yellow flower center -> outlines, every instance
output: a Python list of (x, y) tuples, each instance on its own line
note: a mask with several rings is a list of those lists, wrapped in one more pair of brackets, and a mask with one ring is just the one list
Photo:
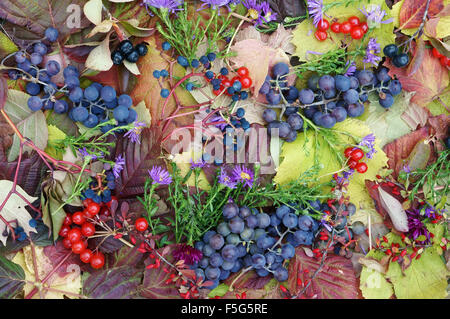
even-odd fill
[(243, 172), (242, 171), (240, 175), (242, 179), (249, 180), (251, 179), (251, 176), (247, 173)]
[(257, 10), (253, 9), (249, 9), (248, 12), (249, 16), (253, 19), (257, 19), (259, 16), (259, 14)]

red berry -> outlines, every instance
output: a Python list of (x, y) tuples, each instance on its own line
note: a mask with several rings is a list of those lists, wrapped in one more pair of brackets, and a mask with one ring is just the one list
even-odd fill
[(83, 252), (86, 248), (86, 242), (82, 240), (78, 240), (80, 241), (73, 242), (72, 245), (72, 252), (76, 254), (79, 254)]
[(445, 67), (449, 65), (449, 63), (450, 59), (445, 56), (441, 56), (439, 60), (440, 60), (441, 65)]
[(242, 87), (243, 89), (247, 89), (251, 87), (252, 85), (252, 79), (250, 77), (244, 76), (246, 77), (242, 77), (239, 79), (242, 85)]
[(135, 222), (135, 226), (137, 230), (142, 232), (146, 230), (148, 227), (148, 223), (146, 219), (144, 218), (137, 218)]
[(367, 171), (368, 167), (366, 163), (362, 162), (361, 162), (356, 165), (356, 170), (360, 173), (365, 173)]
[(69, 231), (71, 230), (69, 226), (65, 225), (63, 225), (60, 230), (59, 233), (59, 234), (61, 237), (65, 237), (67, 236)]
[(62, 242), (63, 246), (67, 249), (71, 249), (72, 244), (68, 238), (66, 237), (67, 238), (63, 238)]
[(67, 233), (67, 237), (71, 242), (72, 243), (77, 242), (77, 241), (81, 240), (82, 234), (80, 229), (78, 228), (73, 228)]
[(329, 22), (325, 19), (321, 19), (323, 20), (320, 20), (317, 26), (317, 30), (324, 31), (328, 30), (329, 26), (330, 26)]
[(340, 33), (340, 28), (341, 24), (337, 22), (333, 22), (335, 23), (332, 23), (330, 29), (331, 27), (332, 32), (336, 33)]
[(367, 22), (361, 22), (359, 26), (363, 29), (364, 33), (365, 33), (367, 32), (369, 28)]
[(231, 81), (227, 79), (226, 79), (224, 80), (223, 80), (221, 84), (225, 87), (231, 87)]
[(237, 74), (241, 77), (244, 77), (249, 75), (249, 70), (245, 67), (241, 67), (237, 70)]
[(81, 229), (82, 235), (83, 235), (87, 237), (93, 236), (95, 233), (95, 227), (92, 223), (86, 222), (82, 225)]
[(317, 40), (320, 41), (325, 41), (327, 38), (327, 33), (325, 31), (317, 30), (316, 31), (314, 34)]
[(357, 16), (353, 16), (349, 18), (348, 19), (347, 21), (353, 26), (358, 26), (360, 24), (360, 20)]
[(93, 254), (91, 250), (90, 249), (86, 249), (80, 253), (80, 260), (84, 263), (89, 263)]
[(104, 256), (101, 252), (97, 252), (93, 254), (90, 260), (90, 264), (92, 268), (97, 269), (98, 269), (102, 268), (105, 262), (105, 260)]
[(93, 200), (89, 198), (85, 198), (87, 199), (83, 200), (83, 202), (82, 202), (84, 207), (87, 207), (91, 202), (92, 204)]
[(222, 92), (223, 88), (223, 86), (220, 86), (222, 87), (218, 90), (213, 90), (213, 94), (217, 96)]
[(349, 147), (345, 149), (344, 152), (345, 157), (349, 158), (354, 148), (355, 147)]
[(106, 205), (110, 210), (111, 206), (111, 205), (113, 201), (117, 202), (118, 200), (119, 199), (115, 196), (111, 196), (111, 200), (110, 201), (106, 203)]
[(346, 34), (350, 33), (350, 32), (352, 28), (352, 24), (351, 26), (350, 22), (346, 21), (342, 23), (340, 27), (340, 32)]
[(105, 216), (110, 216), (110, 209), (109, 211), (108, 207), (102, 207), (101, 212), (100, 210), (100, 215)]
[(432, 55), (436, 58), (441, 58), (443, 55), (435, 48), (433, 48), (432, 51)]
[(350, 155), (350, 158), (356, 161), (358, 161), (360, 160), (364, 157), (364, 153), (361, 149), (357, 148), (353, 150)]
[(78, 225), (82, 225), (86, 220), (86, 218), (83, 212), (79, 211), (80, 212), (76, 212), (72, 215), (72, 219), (73, 223), (77, 224)]
[(92, 203), (88, 205), (87, 209), (88, 211), (91, 216), (94, 216), (99, 213), (100, 209), (100, 205), (98, 203), (92, 202)]
[(72, 219), (70, 214), (66, 214), (65, 218), (63, 222), (63, 226), (64, 225), (68, 226), (72, 224)]
[(364, 32), (362, 28), (359, 26), (353, 26), (350, 33), (352, 38), (353, 39), (357, 40), (362, 38), (364, 36)]
[(353, 169), (357, 167), (358, 163), (358, 162), (352, 159), (350, 159), (347, 164), (349, 168)]

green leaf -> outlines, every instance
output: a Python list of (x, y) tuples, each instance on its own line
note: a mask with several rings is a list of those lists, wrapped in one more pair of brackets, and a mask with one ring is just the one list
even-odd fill
[(212, 289), (208, 295), (209, 298), (213, 298), (217, 296), (223, 297), (228, 291), (229, 287), (229, 286), (223, 283), (221, 284), (219, 284), (216, 288)]
[(45, 152), (49, 155), (61, 161), (64, 154), (64, 150), (57, 147), (59, 143), (58, 144), (59, 141), (64, 139), (67, 135), (57, 127), (53, 125), (48, 125), (48, 131), (49, 135), (47, 147), (46, 146)]
[(364, 298), (369, 299), (389, 299), (394, 293), (393, 289), (392, 284), (385, 279), (384, 275), (377, 271), (366, 267), (363, 267), (360, 277), (360, 289)]
[(1, 32), (0, 33), (0, 58), (2, 59), (6, 56), (14, 52), (18, 51), (18, 48), (5, 33)]
[(25, 283), (25, 274), (23, 269), (18, 265), (10, 261), (4, 257), (0, 255), (0, 298), (5, 299), (10, 299), (14, 297), (23, 290)]
[[(30, 96), (28, 94), (15, 90), (9, 90), (4, 110), (8, 115), (21, 133), (25, 136), (33, 141), (38, 148), (45, 149), (47, 145), (48, 135), (48, 130), (44, 114), (41, 110), (34, 112), (29, 109), (27, 105), (27, 102)], [(8, 157), (9, 162), (13, 161), (18, 157), (20, 149), (20, 138), (15, 134), (13, 138), (13, 143), (9, 150)], [(28, 147), (24, 147), (24, 152), (29, 150), (32, 148)]]
[(385, 277), (392, 282), (396, 297), (400, 299), (430, 299), (445, 298), (447, 295), (447, 281), (448, 271), (443, 261), (435, 248), (428, 248), (422, 253), (422, 257), (418, 260), (413, 260), (410, 266), (402, 273), (401, 266), (397, 263), (391, 263)]

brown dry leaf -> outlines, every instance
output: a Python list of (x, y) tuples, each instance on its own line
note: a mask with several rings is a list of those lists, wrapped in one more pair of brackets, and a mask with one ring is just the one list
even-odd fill
[(372, 269), (380, 273), (385, 274), (387, 270), (387, 266), (385, 263), (384, 265), (379, 261), (375, 259), (371, 258), (367, 258), (363, 257), (364, 258), (359, 258), (359, 263), (370, 269)]
[(415, 130), (419, 127), (424, 127), (426, 124), (431, 114), (429, 110), (414, 103), (411, 103), (401, 116), (402, 120), (406, 122), (411, 129)]
[(380, 201), (383, 208), (387, 211), (395, 229), (402, 232), (407, 232), (409, 229), (408, 225), (408, 221), (406, 213), (401, 204), (398, 200), (385, 191), (381, 187), (377, 187), (380, 195)]

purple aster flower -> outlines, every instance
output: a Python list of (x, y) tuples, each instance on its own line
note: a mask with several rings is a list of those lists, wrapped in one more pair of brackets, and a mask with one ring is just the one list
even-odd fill
[(92, 160), (98, 159), (96, 158), (98, 157), (94, 154), (90, 154), (88, 153), (86, 148), (85, 147), (82, 149), (78, 149), (78, 151), (83, 158), (84, 158), (88, 156), (90, 156)]
[(377, 152), (375, 149), (375, 140), (376, 138), (374, 134), (370, 134), (362, 138), (361, 142), (357, 145), (364, 147), (365, 149), (365, 154), (367, 158), (371, 159), (373, 158), (373, 154)]
[(404, 172), (409, 174), (410, 172), (411, 174), (411, 170), (408, 164), (407, 164), (405, 165), (404, 165), (402, 169)]
[(378, 64), (380, 60), (381, 62), (381, 57), (377, 56), (376, 54), (381, 52), (380, 45), (377, 43), (376, 38), (370, 38), (368, 45), (366, 49), (366, 54), (362, 61), (365, 63), (370, 63), (377, 67)]
[(190, 161), (191, 165), (191, 169), (199, 168), (203, 168), (206, 164), (206, 162), (201, 159), (195, 162), (191, 159)]
[[(228, 124), (228, 123), (220, 114), (216, 114), (210, 118), (208, 123), (213, 125), (222, 131), (223, 131)], [(216, 123), (218, 124), (215, 124)]]
[(324, 227), (330, 232), (332, 231), (332, 227), (327, 223), (330, 221), (331, 221), (331, 216), (325, 213), (322, 216), (322, 218), (320, 222), (320, 225)]
[(149, 12), (149, 7), (157, 8), (158, 9), (162, 10), (166, 10), (171, 13), (175, 13), (175, 12), (183, 9), (179, 6), (183, 4), (183, 0), (143, 0), (143, 4), (146, 8), (148, 12), (152, 15), (150, 11)]
[(356, 65), (354, 61), (347, 61), (345, 67), (347, 68), (344, 75), (349, 76), (353, 76), (355, 71), (356, 71)]
[(151, 170), (148, 170), (148, 172), (153, 181), (152, 184), (168, 185), (172, 182), (172, 178), (167, 170), (159, 166), (153, 166)]
[(313, 23), (315, 27), (316, 27), (323, 18), (323, 1), (321, 0), (307, 0), (308, 13), (313, 19)]
[(370, 4), (367, 8), (363, 5), (363, 9), (359, 9), (366, 17), (366, 21), (368, 25), (369, 28), (373, 28), (378, 27), (382, 24), (387, 24), (393, 22), (393, 18), (387, 19), (389, 20), (382, 21), (383, 19), (387, 14), (384, 10), (382, 10), (380, 5)]
[(425, 240), (419, 242), (423, 244), (428, 244), (431, 242), (430, 238), (430, 234), (428, 230), (422, 221), (422, 217), (419, 210), (417, 209), (413, 209), (411, 210), (406, 210), (408, 221), (408, 226), (409, 230), (407, 234), (410, 239), (415, 241), (418, 237), (423, 236), (425, 237)]
[(185, 264), (190, 265), (192, 265), (200, 261), (203, 256), (201, 251), (189, 245), (185, 244), (178, 244), (174, 251), (173, 250), (172, 254), (176, 261), (183, 260)]
[(226, 6), (228, 7), (229, 2), (230, 4), (230, 0), (201, 0), (203, 3), (201, 7), (204, 8), (209, 7), (215, 10), (221, 7), (222, 6)]
[(112, 168), (114, 176), (117, 178), (118, 178), (120, 173), (123, 169), (125, 164), (125, 160), (122, 155), (118, 155), (115, 160), (115, 162), (113, 168)]
[(134, 127), (124, 134), (124, 136), (129, 138), (131, 142), (140, 144), (140, 136), (141, 132), (146, 125), (145, 123), (141, 122), (134, 122)]
[(232, 173), (233, 174), (233, 178), (235, 182), (241, 183), (250, 188), (252, 188), (254, 180), (254, 173), (249, 169), (242, 165), (238, 165), (240, 166), (235, 166)]
[(236, 188), (237, 182), (234, 181), (226, 172), (222, 166), (221, 169), (220, 174), (218, 180), (219, 183), (224, 185), (231, 189), (232, 189)]
[(267, 1), (259, 2), (259, 3), (255, 0), (245, 0), (241, 3), (247, 8), (249, 17), (254, 20), (255, 26), (263, 25), (263, 23), (267, 23), (276, 19), (277, 14), (272, 11), (268, 2)]

